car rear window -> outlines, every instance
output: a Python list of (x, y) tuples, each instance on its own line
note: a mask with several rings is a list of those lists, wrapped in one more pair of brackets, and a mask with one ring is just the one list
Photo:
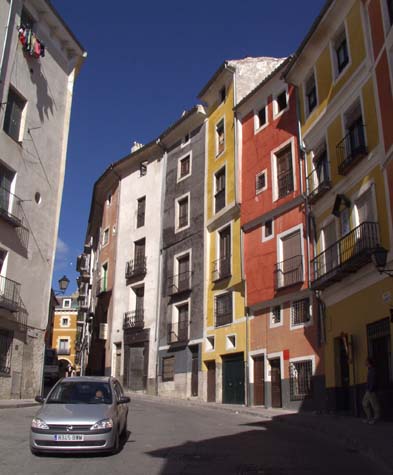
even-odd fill
[(112, 404), (112, 396), (111, 389), (108, 383), (94, 382), (85, 382), (67, 381), (65, 380), (58, 384), (49, 395), (46, 403), (59, 404)]

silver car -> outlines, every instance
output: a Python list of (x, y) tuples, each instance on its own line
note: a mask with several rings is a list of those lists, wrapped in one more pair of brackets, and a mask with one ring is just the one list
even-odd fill
[(119, 451), (121, 435), (126, 434), (127, 428), (128, 405), (130, 398), (124, 395), (123, 389), (118, 381), (111, 377), (70, 377), (61, 379), (53, 388), (46, 398), (37, 395), (36, 400), (43, 405), (32, 421), (30, 435), (30, 444), (31, 452), (35, 454), (43, 452), (96, 451), (108, 451), (115, 453)]

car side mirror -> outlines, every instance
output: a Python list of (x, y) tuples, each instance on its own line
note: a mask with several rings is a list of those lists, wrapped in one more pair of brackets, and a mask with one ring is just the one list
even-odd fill
[(39, 395), (38, 395), (35, 397), (35, 401), (41, 404), (43, 404), (45, 400), (45, 398), (43, 396)]
[(118, 401), (118, 404), (121, 404), (130, 403), (130, 397), (126, 396), (121, 396)]

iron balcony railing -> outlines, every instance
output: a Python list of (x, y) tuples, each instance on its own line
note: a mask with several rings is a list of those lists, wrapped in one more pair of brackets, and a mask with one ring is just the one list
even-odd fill
[(213, 282), (218, 281), (222, 279), (227, 278), (231, 276), (231, 256), (225, 256), (213, 262), (212, 280)]
[(12, 312), (16, 312), (20, 309), (21, 305), (20, 292), (20, 284), (3, 276), (0, 276), (0, 307), (8, 310)]
[(89, 279), (89, 263), (90, 259), (88, 254), (82, 254), (78, 256), (77, 260), (76, 269), (80, 274), (79, 280), (81, 281), (85, 281)]
[(176, 275), (172, 276), (168, 278), (168, 295), (174, 295), (183, 292), (191, 290), (191, 271), (187, 271)]
[(57, 350), (57, 354), (60, 355), (70, 355), (70, 348), (60, 348)]
[(276, 290), (303, 282), (304, 278), (303, 271), (303, 255), (298, 255), (287, 259), (276, 264), (275, 269), (275, 288)]
[(353, 166), (368, 153), (365, 141), (365, 127), (361, 122), (357, 122), (352, 126), (347, 134), (341, 142), (337, 146), (338, 171), (340, 175), (346, 175)]
[(0, 187), (0, 217), (4, 219), (12, 225), (16, 227), (23, 226), (23, 210), (21, 204), (22, 203), (21, 199), (12, 193), (4, 187)]
[(310, 203), (314, 203), (318, 199), (324, 195), (332, 186), (329, 174), (329, 161), (325, 161), (319, 165), (307, 176), (308, 192), (308, 198)]
[(285, 196), (294, 191), (294, 185), (293, 174), (292, 170), (288, 170), (278, 175), (277, 179), (278, 187), (278, 198), (281, 198)]
[(168, 339), (167, 340), (168, 344), (183, 342), (188, 341), (189, 337), (189, 324), (188, 320), (184, 321), (180, 321), (175, 323), (168, 323), (167, 334)]
[(353, 273), (371, 261), (371, 256), (372, 252), (377, 246), (379, 239), (378, 223), (374, 222), (364, 222), (345, 235), (314, 258), (311, 262), (311, 288), (316, 289), (323, 289), (332, 284), (343, 279), (349, 273)]
[(146, 261), (147, 261), (146, 257), (139, 257), (139, 258), (132, 260), (131, 260), (126, 263), (125, 276), (126, 279), (131, 279), (136, 277), (140, 277), (146, 274), (147, 267), (146, 266)]
[(144, 309), (142, 308), (138, 308), (138, 309), (131, 311), (125, 312), (124, 316), (123, 327), (124, 330), (129, 329), (140, 329), (144, 327)]

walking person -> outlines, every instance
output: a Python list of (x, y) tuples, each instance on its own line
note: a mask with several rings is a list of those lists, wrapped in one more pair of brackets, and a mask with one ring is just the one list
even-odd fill
[(380, 417), (380, 408), (378, 398), (376, 393), (377, 387), (377, 377), (375, 364), (372, 358), (368, 357), (366, 360), (366, 366), (368, 367), (367, 378), (367, 386), (365, 394), (362, 401), (362, 405), (366, 416), (365, 422), (370, 424), (374, 424)]

